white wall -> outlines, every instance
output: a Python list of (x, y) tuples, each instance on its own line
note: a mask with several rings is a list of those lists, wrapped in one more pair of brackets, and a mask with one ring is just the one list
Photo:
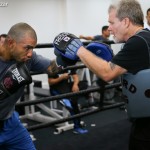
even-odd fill
[[(108, 15), (107, 10), (109, 5), (112, 0), (2, 0), (8, 3), (8, 7), (0, 7), (0, 16), (1, 20), (0, 27), (0, 33), (7, 33), (10, 27), (14, 24), (18, 22), (26, 22), (30, 24), (36, 30), (38, 37), (38, 43), (51, 43), (56, 35), (64, 31), (73, 33), (77, 36), (81, 34), (86, 35), (90, 35), (101, 34), (101, 26), (108, 24)], [(148, 0), (139, 0), (142, 6), (145, 15), (148, 7), (150, 7), (150, 4)], [(45, 48), (38, 51), (48, 57), (53, 58), (54, 56), (53, 54), (50, 56), (47, 55), (48, 50), (44, 54)]]
[[(5, 7), (0, 7), (0, 33), (7, 33), (10, 27), (14, 24), (18, 22), (26, 22), (30, 24), (36, 30), (38, 37), (38, 43), (52, 43), (55, 36), (61, 32), (65, 31), (73, 33), (78, 36), (81, 34), (86, 35), (90, 35), (101, 34), (101, 27), (108, 24), (108, 17), (107, 10), (109, 5), (112, 0), (4, 0), (0, 2), (7, 2), (9, 6)], [(40, 50), (35, 49), (38, 53), (43, 55), (51, 59), (55, 57), (53, 53), (53, 49), (38, 49)], [(148, 7), (150, 7), (150, 3), (149, 0), (139, 0), (142, 6), (145, 15)]]
[[(56, 34), (59, 28), (60, 29), (62, 25), (60, 17), (61, 19), (62, 15), (61, 10), (63, 8), (62, 5), (64, 1), (62, 0), (16, 0), (8, 0), (8, 6), (6, 7), (0, 7), (0, 11), (1, 25), (0, 32), (7, 32), (10, 27), (11, 26), (16, 23), (19, 22), (26, 22), (33, 26), (37, 33), (38, 37), (38, 42), (51, 42)], [(55, 22), (54, 20), (55, 18)]]
[(101, 34), (101, 27), (104, 25), (108, 25), (108, 15), (107, 10), (110, 3), (110, 0), (81, 0), (68, 0), (67, 7), (67, 17), (68, 23), (67, 21), (68, 27), (68, 31), (71, 32), (75, 33), (77, 35), (83, 34), (84, 35), (90, 35)]

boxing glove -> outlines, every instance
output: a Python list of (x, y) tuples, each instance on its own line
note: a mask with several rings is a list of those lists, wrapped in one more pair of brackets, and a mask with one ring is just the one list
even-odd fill
[(3, 99), (4, 99), (16, 92), (18, 89), (24, 85), (29, 84), (32, 82), (32, 79), (27, 67), (25, 64), (26, 63), (17, 63), (12, 65), (7, 69), (6, 70), (0, 82), (0, 100)]

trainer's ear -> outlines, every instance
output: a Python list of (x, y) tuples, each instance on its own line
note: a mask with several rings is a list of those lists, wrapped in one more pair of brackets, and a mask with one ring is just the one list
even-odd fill
[(130, 22), (129, 18), (125, 18), (123, 19), (124, 21), (124, 25), (125, 23), (126, 28), (128, 28), (130, 24)]

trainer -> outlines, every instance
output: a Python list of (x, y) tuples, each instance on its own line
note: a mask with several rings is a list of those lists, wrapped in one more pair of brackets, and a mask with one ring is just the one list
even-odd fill
[(62, 36), (63, 37), (59, 42), (57, 38), (63, 34), (59, 34), (54, 40), (54, 46), (62, 55), (67, 57), (74, 61), (80, 58), (83, 63), (93, 72), (105, 81), (110, 81), (114, 79), (119, 76), (123, 75), (123, 88), (124, 94), (126, 98), (127, 104), (127, 109), (129, 118), (132, 119), (133, 124), (131, 130), (129, 145), (129, 150), (150, 150), (150, 98), (149, 94), (150, 90), (150, 83), (149, 79), (150, 75), (150, 31), (143, 29), (144, 21), (143, 23), (144, 17), (140, 4), (137, 0), (121, 0), (116, 3), (111, 4), (108, 10), (109, 18), (108, 17), (109, 25), (109, 29), (111, 33), (114, 37), (115, 41), (119, 43), (125, 42), (125, 43), (122, 49), (118, 54), (113, 57), (111, 61), (107, 61), (102, 57), (100, 58), (96, 56), (101, 52), (101, 48), (97, 49), (98, 45), (97, 43), (93, 43), (92, 50), (88, 46), (83, 48), (82, 42), (76, 37), (71, 34), (67, 33)]

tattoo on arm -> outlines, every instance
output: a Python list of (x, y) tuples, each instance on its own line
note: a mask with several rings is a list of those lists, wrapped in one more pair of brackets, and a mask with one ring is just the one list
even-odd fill
[(114, 69), (116, 65), (114, 63), (110, 62), (110, 66), (111, 70), (115, 70)]

